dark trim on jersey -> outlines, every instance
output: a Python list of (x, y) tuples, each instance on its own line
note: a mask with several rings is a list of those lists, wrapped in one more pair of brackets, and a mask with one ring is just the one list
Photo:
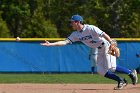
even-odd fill
[(71, 43), (73, 43), (71, 39), (67, 38)]
[(84, 24), (83, 27), (79, 32), (83, 33), (81, 32), (85, 31), (83, 30), (85, 27), (85, 26)]
[(103, 36), (101, 35), (105, 32), (103, 32), (98, 36)]
[(78, 31), (82, 33), (84, 31), (82, 30)]

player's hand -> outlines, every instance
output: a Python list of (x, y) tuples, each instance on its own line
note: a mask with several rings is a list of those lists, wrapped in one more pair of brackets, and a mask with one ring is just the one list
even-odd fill
[(50, 46), (50, 42), (46, 40), (45, 39), (45, 43), (40, 43), (40, 45), (46, 46)]

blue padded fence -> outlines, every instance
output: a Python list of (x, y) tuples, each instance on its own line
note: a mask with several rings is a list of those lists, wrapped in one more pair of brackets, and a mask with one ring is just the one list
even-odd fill
[[(81, 43), (75, 43), (71, 45), (61, 46), (49, 47), (41, 46), (39, 41), (26, 41), (22, 42), (6, 41), (1, 41), (0, 44), (0, 72), (90, 72), (90, 62), (88, 58), (89, 50), (89, 48)], [(119, 59), (117, 59), (117, 64), (127, 67), (131, 69), (135, 69), (139, 67), (140, 67), (140, 58), (136, 56), (136, 54), (140, 54), (140, 42), (132, 42), (122, 41), (117, 43), (121, 51), (121, 55)]]

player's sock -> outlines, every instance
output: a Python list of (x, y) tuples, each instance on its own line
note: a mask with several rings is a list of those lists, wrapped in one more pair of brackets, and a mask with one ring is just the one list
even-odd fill
[(124, 80), (123, 79), (123, 78), (120, 77), (113, 73), (114, 72), (108, 71), (105, 75), (105, 77), (119, 82)]
[(95, 68), (96, 67), (91, 67), (92, 74), (93, 72), (94, 74)]
[(117, 72), (128, 74), (132, 73), (132, 71), (124, 67), (120, 66), (117, 65), (116, 69), (116, 73)]

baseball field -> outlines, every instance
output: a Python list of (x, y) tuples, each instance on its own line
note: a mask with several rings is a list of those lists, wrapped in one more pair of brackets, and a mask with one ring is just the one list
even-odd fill
[[(97, 74), (83, 73), (63, 73), (59, 74), (49, 73), (11, 73), (1, 73), (0, 76), (0, 93), (139, 93), (140, 91), (140, 85), (139, 81), (138, 84), (134, 86), (134, 85), (131, 84), (131, 82), (130, 78), (126, 75), (122, 74), (117, 74), (120, 76), (125, 77), (129, 84), (123, 89), (121, 90), (113, 90), (116, 85), (117, 85), (115, 81), (107, 79)], [(140, 74), (138, 74), (139, 79), (140, 78)]]

